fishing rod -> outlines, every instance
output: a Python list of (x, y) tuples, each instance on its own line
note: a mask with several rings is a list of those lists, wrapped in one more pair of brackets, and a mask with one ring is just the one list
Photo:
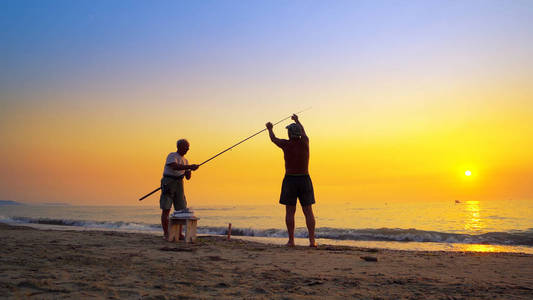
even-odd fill
[[(267, 128), (265, 128), (260, 131), (246, 138), (230, 147), (217, 154), (198, 165), (200, 166), (204, 164), (222, 154), (230, 150), (240, 144), (246, 141), (267, 130)], [(274, 126), (292, 117), (292, 115), (291, 115), (273, 124), (273, 126)], [(305, 111), (310, 109), (312, 107), (310, 107), (306, 109), (295, 113), (295, 115), (299, 114)]]
[[(242, 140), (230, 147), (222, 151), (215, 155), (198, 165), (199, 166), (200, 166), (206, 163), (224, 153), (228, 151), (242, 143), (252, 138), (266, 130), (268, 129), (266, 128), (265, 128), (260, 131)], [(140, 198), (139, 201), (141, 201), (156, 192), (162, 188), (160, 187), (157, 188), (151, 192)], [(292, 115), (278, 121), (272, 125), (274, 126), (292, 117)], [(293, 115), (297, 115), (301, 113), (310, 109), (312, 108), (310, 107), (296, 113)]]

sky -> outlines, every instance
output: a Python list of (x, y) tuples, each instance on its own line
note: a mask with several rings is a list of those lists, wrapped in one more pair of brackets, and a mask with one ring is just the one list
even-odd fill
[[(138, 198), (158, 187), (165, 159), (179, 138), (187, 138), (191, 145), (187, 157), (191, 163), (199, 163), (263, 128), (266, 121), (274, 122), (311, 106), (299, 117), (311, 140), (310, 172), (318, 203), (481, 200), (508, 201), (533, 198), (533, 128), (530, 124), (533, 116), (533, 1), (115, 1), (5, 1), (0, 2), (0, 167), (0, 199), (30, 203), (61, 202), (79, 205), (135, 205), (158, 206), (158, 193), (139, 203)], [(263, 133), (202, 166), (184, 186), (189, 205), (247, 205), (277, 203), (284, 171), (283, 154)], [(285, 121), (274, 128), (278, 137), (286, 138)]]

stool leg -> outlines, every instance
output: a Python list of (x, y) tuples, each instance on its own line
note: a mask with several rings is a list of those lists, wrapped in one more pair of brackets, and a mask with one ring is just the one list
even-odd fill
[(185, 242), (188, 243), (191, 241), (191, 220), (186, 220), (186, 229)]
[(191, 241), (193, 244), (196, 240), (197, 234), (197, 220), (192, 220), (191, 225)]
[[(178, 230), (178, 224), (175, 223), (169, 220), (169, 230), (168, 241), (172, 242), (175, 238), (175, 236)], [(179, 235), (178, 238), (179, 240)]]

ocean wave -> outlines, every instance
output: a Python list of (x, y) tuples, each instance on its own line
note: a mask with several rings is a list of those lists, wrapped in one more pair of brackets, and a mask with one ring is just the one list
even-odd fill
[(459, 243), (472, 244), (488, 244), (511, 245), (520, 245), (533, 246), (533, 233), (525, 231), (505, 232), (491, 232), (480, 234), (446, 233), (447, 232), (428, 231), (413, 229), (393, 229), (389, 228), (371, 229), (348, 229), (326, 228), (319, 228), (316, 233), (317, 237), (341, 240), (359, 240), (382, 241), (415, 242)]
[[(371, 229), (347, 229), (322, 227), (315, 230), (315, 237), (320, 238), (338, 240), (373, 241), (417, 242), (455, 243), (476, 244), (520, 245), (533, 246), (533, 232), (529, 231), (499, 232), (491, 232), (477, 235), (418, 230), (416, 229), (393, 229), (389, 228)], [(234, 228), (231, 235), (242, 236), (279, 237), (287, 237), (286, 230), (278, 229), (249, 229)], [(207, 234), (227, 234), (227, 229), (223, 227), (202, 227), (199, 232)], [(307, 238), (308, 234), (306, 228), (297, 228), (295, 232), (295, 237)]]
[[(390, 228), (368, 229), (351, 229), (321, 227), (314, 230), (317, 238), (340, 240), (369, 241), (419, 242), (451, 243), (478, 244), (510, 245), (533, 246), (533, 231), (529, 229), (524, 231), (516, 230), (508, 232), (491, 232), (480, 234), (452, 233), (411, 229), (396, 229)], [(60, 219), (19, 217), (0, 217), (0, 222), (20, 224), (42, 224), (68, 226), (77, 226), (85, 228), (144, 231), (161, 231), (161, 224), (149, 224), (137, 222), (121, 222)], [(232, 228), (231, 234), (235, 236), (280, 237), (286, 237), (287, 233), (285, 229)], [(227, 227), (201, 226), (197, 230), (199, 234), (222, 235), (227, 235)], [(306, 228), (297, 228), (294, 236), (307, 239), (308, 235)]]
[(23, 224), (40, 224), (51, 225), (72, 226), (76, 226), (88, 228), (117, 229), (115, 230), (127, 230), (150, 231), (161, 228), (161, 224), (150, 224), (134, 222), (128, 222), (118, 221), (114, 222), (108, 221), (98, 221), (82, 220), (62, 219), (40, 218), (18, 217), (0, 217), (0, 222)]

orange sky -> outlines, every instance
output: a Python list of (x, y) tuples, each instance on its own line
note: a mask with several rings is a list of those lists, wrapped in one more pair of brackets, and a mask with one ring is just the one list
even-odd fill
[[(213, 23), (201, 23), (189, 34), (164, 22), (196, 22), (192, 15), (185, 21), (165, 15), (158, 19), (138, 9), (139, 24), (122, 28), (119, 20), (95, 13), (84, 28), (84, 8), (72, 9), (71, 27), (61, 27), (43, 15), (31, 24), (20, 24), (19, 18), (6, 19), (16, 29), (6, 38), (8, 54), (0, 58), (9, 70), (1, 76), (0, 147), (0, 199), (28, 202), (57, 202), (98, 205), (138, 205), (138, 198), (158, 186), (166, 155), (175, 149), (175, 140), (183, 137), (192, 142), (188, 160), (196, 164), (263, 128), (265, 121), (276, 121), (312, 105), (313, 108), (300, 116), (311, 140), (310, 170), (319, 202), (430, 200), (530, 199), (533, 195), (532, 125), (533, 107), (533, 78), (531, 9), (528, 5), (509, 4), (505, 15), (500, 14), (499, 2), (491, 2), (480, 13), (473, 3), (464, 7), (440, 6), (435, 11), (422, 1), (412, 7), (391, 16), (391, 8), (384, 4), (354, 9), (352, 2), (332, 7), (325, 13), (316, 12), (317, 23), (304, 22), (307, 15), (272, 7), (275, 12), (247, 11), (258, 18), (253, 21), (217, 16)], [(264, 133), (201, 167), (185, 185), (189, 205), (277, 203), (283, 172), (283, 156)], [(170, 32), (143, 33), (147, 26), (161, 26)], [(33, 46), (21, 38), (27, 29), (37, 40)], [(378, 18), (352, 19), (366, 9)], [(158, 196), (152, 196), (139, 204), (158, 206)], [(279, 137), (287, 137), (282, 125), (274, 128)], [(430, 11), (420, 19), (414, 12), (426, 9)], [(199, 8), (199, 20), (208, 11)], [(472, 170), (472, 177), (464, 177), (465, 170)], [(255, 22), (253, 29), (246, 28), (247, 22)]]
[[(528, 125), (533, 106), (522, 94), (500, 100), (495, 90), (493, 100), (485, 94), (463, 96), (462, 90), (452, 95), (426, 94), (431, 101), (367, 100), (352, 94), (353, 100), (310, 101), (313, 108), (302, 114), (301, 119), (311, 139), (311, 158), (310, 169), (318, 198), (324, 201), (382, 201), (443, 199), (504, 199), (530, 197), (533, 165), (531, 154), (533, 130)], [(2, 120), (6, 147), (2, 147), (2, 184), (3, 198), (29, 202), (65, 202), (79, 204), (137, 204), (136, 199), (157, 187), (166, 155), (175, 149), (175, 139), (185, 137), (191, 141), (191, 149), (187, 156), (191, 162), (199, 163), (243, 138), (261, 129), (266, 121), (275, 121), (289, 115), (289, 104), (257, 105), (248, 108), (225, 110), (223, 105), (214, 111), (192, 103), (174, 125), (172, 114), (165, 107), (143, 109), (132, 107), (127, 111), (102, 103), (95, 103), (81, 110), (71, 107), (52, 112), (43, 107), (33, 106), (34, 112), (26, 113), (20, 108)], [(271, 143), (264, 133), (208, 163), (198, 170), (185, 188), (191, 204), (209, 204), (266, 203), (277, 200), (283, 171), (282, 152)], [(145, 200), (142, 205), (156, 205), (157, 196)], [(287, 137), (283, 127), (277, 127), (275, 131), (279, 137)], [(301, 109), (300, 103), (293, 101), (294, 111)], [(474, 172), (470, 178), (463, 175), (466, 169)], [(182, 105), (178, 103), (172, 107), (177, 110)], [(398, 93), (396, 98), (409, 97)]]

